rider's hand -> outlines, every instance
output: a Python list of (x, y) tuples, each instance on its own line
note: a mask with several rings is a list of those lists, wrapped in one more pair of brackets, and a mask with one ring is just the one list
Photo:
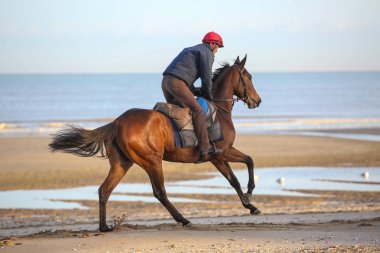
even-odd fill
[(204, 96), (203, 97), (208, 100), (211, 101), (213, 101), (213, 96), (210, 94), (204, 94)]
[(193, 92), (194, 95), (198, 97), (203, 97), (203, 92), (201, 88), (195, 88)]

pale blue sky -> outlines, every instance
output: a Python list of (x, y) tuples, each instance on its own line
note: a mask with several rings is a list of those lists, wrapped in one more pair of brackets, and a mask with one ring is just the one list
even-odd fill
[(91, 0), (0, 0), (0, 73), (57, 73), (130, 72), (162, 72), (174, 57), (185, 47), (198, 44), (206, 32), (213, 30), (222, 35), (226, 46), (216, 54), (214, 67), (218, 67), (220, 62), (248, 54), (247, 68), (252, 72), (273, 71), (380, 71), (380, 0), (280, 0), (178, 1), (163, 0), (159, 1)]

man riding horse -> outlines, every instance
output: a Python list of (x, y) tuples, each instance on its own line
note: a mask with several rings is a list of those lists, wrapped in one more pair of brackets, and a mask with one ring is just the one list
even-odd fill
[[(223, 44), (221, 38), (214, 33), (205, 37), (205, 43), (194, 47), (185, 49), (175, 60), (173, 66), (169, 66), (163, 81), (163, 90), (169, 101), (178, 103), (184, 106), (193, 106), (194, 110), (195, 123), (202, 122), (204, 116), (200, 113), (190, 88), (195, 80), (200, 77), (204, 81), (201, 89), (205, 96), (210, 99), (214, 98), (214, 104), (217, 105), (216, 115), (223, 130), (223, 139), (215, 144), (221, 150), (213, 150), (212, 146), (208, 143), (207, 132), (200, 141), (200, 149), (176, 147), (173, 125), (169, 118), (162, 113), (154, 110), (134, 108), (128, 110), (111, 122), (92, 130), (72, 126), (62, 130), (55, 135), (49, 145), (52, 152), (59, 151), (85, 157), (90, 157), (98, 154), (102, 157), (108, 158), (110, 169), (107, 177), (99, 188), (99, 230), (104, 232), (113, 230), (107, 225), (106, 206), (111, 193), (128, 171), (135, 164), (144, 169), (151, 181), (153, 194), (168, 211), (176, 221), (187, 227), (190, 223), (176, 208), (168, 198), (164, 182), (163, 161), (186, 163), (194, 163), (202, 157), (201, 150), (203, 154), (203, 159), (211, 162), (215, 167), (228, 181), (240, 198), (242, 205), (254, 215), (261, 214), (260, 210), (251, 203), (251, 197), (255, 187), (254, 176), (254, 163), (252, 157), (243, 153), (233, 146), (236, 134), (231, 114), (234, 101), (239, 100), (244, 101), (249, 109), (257, 108), (261, 104), (261, 99), (253, 85), (252, 76), (245, 67), (247, 56), (240, 60), (238, 56), (232, 65), (226, 63), (214, 72), (213, 83), (215, 87), (211, 90), (210, 72), (204, 72), (203, 64), (207, 62), (210, 70), (213, 60), (213, 51)], [(243, 192), (240, 183), (229, 164), (231, 162), (245, 163), (248, 170), (248, 176), (247, 193)], [(198, 55), (203, 53), (211, 58), (204, 58)], [(193, 76), (184, 75), (179, 77), (182, 73), (192, 73)], [(219, 153), (204, 158), (205, 154)], [(194, 69), (189, 72), (185, 69)], [(183, 63), (181, 59), (187, 59)], [(186, 64), (188, 60), (192, 63)]]
[[(192, 114), (194, 129), (198, 139), (200, 153), (200, 157), (197, 163), (205, 162), (208, 155), (215, 155), (223, 151), (210, 144), (210, 140), (207, 130), (206, 120), (201, 107), (196, 100), (194, 95), (203, 97), (211, 101), (213, 100), (212, 91), (212, 67), (214, 60), (214, 56), (217, 52), (219, 47), (223, 47), (223, 41), (220, 35), (214, 32), (209, 32), (204, 37), (201, 44), (183, 49), (179, 54), (169, 65), (163, 73), (162, 88), (167, 103), (178, 104), (183, 107), (188, 107)], [(201, 77), (202, 84), (201, 88), (194, 88), (194, 82)]]

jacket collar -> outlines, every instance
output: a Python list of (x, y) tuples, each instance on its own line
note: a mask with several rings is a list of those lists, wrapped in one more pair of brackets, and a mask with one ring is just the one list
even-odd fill
[(210, 48), (211, 53), (212, 52), (211, 45), (210, 47), (209, 43), (203, 43), (203, 45), (205, 45), (209, 50)]

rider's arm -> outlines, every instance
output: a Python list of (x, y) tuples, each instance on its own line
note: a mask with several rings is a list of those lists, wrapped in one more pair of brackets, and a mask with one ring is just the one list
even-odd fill
[(200, 76), (202, 85), (203, 95), (212, 100), (213, 99), (212, 94), (212, 67), (214, 60), (214, 55), (210, 52), (202, 52), (200, 55)]

